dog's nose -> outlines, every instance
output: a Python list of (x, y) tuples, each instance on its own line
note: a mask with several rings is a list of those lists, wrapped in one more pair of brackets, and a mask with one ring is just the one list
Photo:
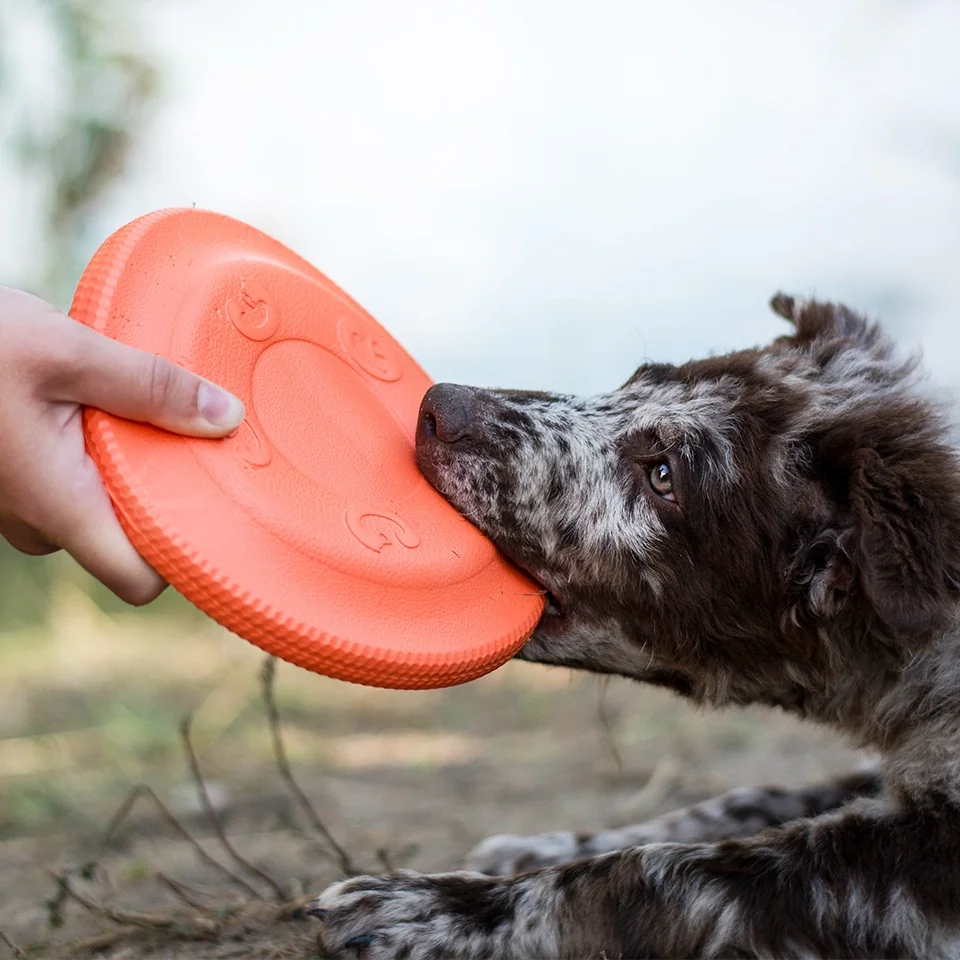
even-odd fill
[(453, 443), (475, 436), (476, 428), (475, 405), (474, 398), (475, 392), (472, 388), (450, 383), (440, 383), (429, 388), (421, 403), (417, 432), (421, 436), (433, 438), (445, 443)]

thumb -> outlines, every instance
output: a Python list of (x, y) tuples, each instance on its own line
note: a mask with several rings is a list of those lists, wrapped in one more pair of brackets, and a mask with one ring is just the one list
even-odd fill
[(149, 423), (178, 434), (200, 437), (222, 437), (238, 427), (245, 417), (243, 402), (229, 392), (165, 359), (112, 340), (78, 323), (73, 323), (76, 349), (68, 351), (70, 359), (57, 378), (59, 399), (77, 402), (128, 419)]

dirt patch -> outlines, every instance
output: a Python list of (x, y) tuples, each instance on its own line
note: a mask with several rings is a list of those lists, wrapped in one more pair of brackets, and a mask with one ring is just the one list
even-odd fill
[[(259, 691), (260, 653), (204, 622), (185, 627), (139, 621), (85, 624), (95, 613), (86, 609), (64, 628), (35, 639), (34, 657), (9, 657), (14, 666), (0, 693), (0, 928), (31, 957), (99, 956), (120, 960), (172, 957), (194, 958), (317, 957), (313, 922), (290, 917), (266, 882), (231, 861), (204, 819), (179, 743), (178, 719), (190, 711), (200, 765), (232, 846), (258, 869), (277, 879), (290, 899), (321, 889), (341, 873), (277, 773)], [(324, 822), (363, 870), (383, 871), (383, 859), (420, 870), (455, 868), (472, 845), (491, 833), (558, 829), (590, 830), (639, 820), (740, 784), (798, 783), (850, 768), (857, 758), (827, 735), (766, 711), (701, 714), (669, 695), (620, 681), (611, 682), (513, 662), (487, 678), (459, 688), (419, 693), (380, 691), (330, 681), (281, 665), (277, 691), (291, 765)], [(96, 852), (104, 829), (132, 782), (148, 781), (206, 849), (263, 895), (260, 901), (200, 860), (196, 851), (153, 807), (139, 806), (116, 836), (91, 880), (72, 874), (76, 894), (115, 913), (112, 920), (67, 900), (50, 910), (58, 888), (50, 871), (75, 870)], [(189, 925), (210, 915), (216, 920), (208, 929)], [(171, 921), (167, 930), (150, 927), (158, 918)], [(81, 657), (75, 646), (86, 637), (89, 647)], [(51, 912), (63, 922), (51, 929)]]

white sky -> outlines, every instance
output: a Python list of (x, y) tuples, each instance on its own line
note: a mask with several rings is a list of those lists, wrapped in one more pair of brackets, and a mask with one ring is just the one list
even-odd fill
[[(606, 390), (624, 379), (643, 357), (674, 360), (763, 341), (781, 330), (764, 304), (775, 289), (840, 297), (889, 317), (908, 344), (920, 344), (939, 379), (960, 385), (960, 57), (960, 5), (950, 0), (659, 0), (469, 0), (152, 0), (146, 25), (164, 75), (164, 94), (156, 120), (90, 237), (95, 242), (128, 220), (157, 207), (196, 203), (247, 220), (292, 245), (370, 309), (437, 379), (576, 391)], [(15, 184), (5, 184), (0, 212), (16, 208)]]

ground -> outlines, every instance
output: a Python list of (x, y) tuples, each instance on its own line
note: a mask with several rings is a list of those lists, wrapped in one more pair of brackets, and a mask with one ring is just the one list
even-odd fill
[[(117, 960), (156, 958), (310, 958), (318, 956), (313, 922), (296, 916), (297, 899), (342, 875), (277, 771), (261, 697), (261, 652), (199, 617), (103, 616), (78, 589), (63, 588), (43, 628), (5, 634), (0, 651), (4, 665), (0, 687), (0, 930), (29, 957), (101, 956)], [(828, 734), (764, 710), (703, 714), (667, 694), (621, 681), (607, 682), (535, 665), (512, 663), (478, 682), (440, 691), (400, 692), (356, 687), (279, 664), (275, 688), (290, 765), (325, 825), (363, 871), (383, 871), (383, 860), (423, 870), (455, 868), (469, 847), (491, 833), (559, 829), (589, 830), (639, 820), (736, 785), (772, 782), (798, 783), (850, 768), (858, 759)], [(132, 784), (148, 782), (210, 853), (259, 892), (260, 900), (199, 859), (194, 848), (142, 800), (100, 857), (102, 833)], [(229, 859), (202, 815), (178, 736), (179, 721), (189, 712), (198, 761), (227, 836), (240, 855), (278, 881), (279, 892)], [(57, 898), (56, 872), (67, 870), (70, 887), (100, 912)], [(100, 862), (87, 880), (76, 870), (96, 856)], [(13, 953), (0, 936), (0, 958)]]

